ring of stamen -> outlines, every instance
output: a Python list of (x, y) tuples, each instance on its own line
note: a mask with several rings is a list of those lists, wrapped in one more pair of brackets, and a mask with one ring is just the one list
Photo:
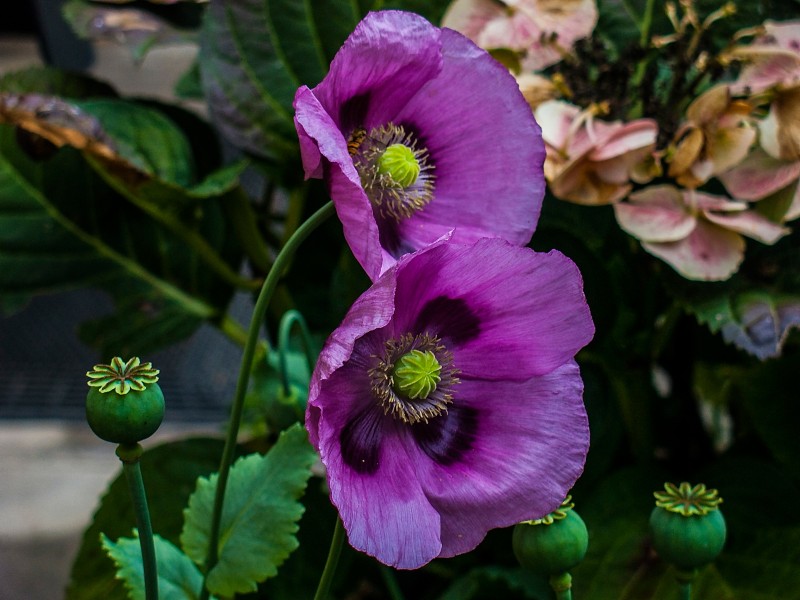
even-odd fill
[[(419, 147), (413, 133), (407, 133), (403, 127), (389, 123), (366, 132), (363, 128), (355, 129), (348, 139), (348, 150), (359, 174), (362, 186), (372, 205), (382, 218), (392, 218), (398, 222), (411, 216), (416, 212), (423, 209), (433, 198), (435, 177), (432, 172), (434, 168), (427, 149)], [(403, 161), (394, 163), (400, 167), (396, 169), (391, 166), (394, 161), (387, 161), (387, 151), (391, 155), (403, 155)]]
[[(399, 338), (387, 340), (384, 345), (384, 353), (369, 372), (372, 392), (377, 401), (384, 408), (384, 413), (409, 424), (421, 422), (427, 423), (435, 417), (447, 412), (447, 408), (453, 401), (453, 389), (460, 382), (457, 377), (458, 371), (453, 365), (453, 356), (437, 337), (426, 334), (415, 335), (408, 333)], [(411, 356), (414, 361), (421, 361), (427, 370), (434, 383), (421, 386), (402, 387), (396, 383), (398, 365), (404, 367), (404, 358)], [(432, 368), (434, 360), (437, 368)]]

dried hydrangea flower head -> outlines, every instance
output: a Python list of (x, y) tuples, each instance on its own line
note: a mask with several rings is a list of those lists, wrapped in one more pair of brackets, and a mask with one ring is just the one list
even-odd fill
[(529, 242), (538, 220), (545, 185), (541, 167), (545, 156), (540, 131), (513, 77), (505, 68), (459, 33), (435, 27), (417, 15), (396, 10), (368, 13), (335, 56), (327, 76), (316, 88), (300, 87), (295, 98), (295, 118), (306, 177), (324, 177), (353, 254), (373, 281), (402, 255), (421, 248), (452, 232), (454, 239), (468, 243), (487, 236), (498, 236), (520, 246)]
[(752, 105), (745, 101), (731, 98), (729, 86), (722, 84), (711, 88), (698, 97), (687, 107), (686, 120), (675, 135), (676, 143), (672, 152), (668, 174), (684, 187), (697, 188), (711, 178), (739, 164), (746, 156), (757, 135), (755, 120), (751, 117)]
[(328, 338), (312, 378), (306, 422), (312, 444), (317, 448), (326, 467), (332, 500), (338, 509), (352, 545), (387, 564), (402, 568), (416, 568), (439, 556), (451, 556), (472, 550), (490, 529), (542, 517), (557, 507), (581, 472), (588, 447), (588, 426), (582, 399), (582, 381), (573, 355), (593, 336), (593, 326), (576, 266), (559, 252), (540, 254), (495, 238), (485, 238), (471, 246), (442, 242), (404, 257), (357, 300), (339, 328)]
[(618, 202), (632, 190), (631, 180), (641, 183), (649, 181), (659, 170), (653, 159), (657, 134), (657, 125), (652, 119), (639, 119), (627, 123), (605, 121), (596, 117), (602, 110), (602, 106), (595, 106), (582, 110), (576, 106), (560, 100), (552, 100), (540, 104), (534, 112), (541, 125), (546, 148), (545, 175), (552, 193), (558, 198), (585, 205), (603, 205)]
[(597, 23), (598, 13), (595, 0), (455, 0), (449, 7), (442, 21), (443, 26), (460, 31), (484, 49), (509, 49), (519, 54), (519, 61), (522, 71), (539, 70), (558, 62), (569, 52), (576, 41), (589, 36)]
[(727, 279), (736, 272), (744, 257), (745, 242), (742, 235), (772, 245), (789, 231), (750, 209), (746, 203), (689, 189), (681, 189), (668, 185), (654, 185), (632, 193), (625, 202), (614, 204), (615, 215), (621, 228), (641, 241), (644, 249), (668, 263), (685, 278), (694, 280), (715, 281)]

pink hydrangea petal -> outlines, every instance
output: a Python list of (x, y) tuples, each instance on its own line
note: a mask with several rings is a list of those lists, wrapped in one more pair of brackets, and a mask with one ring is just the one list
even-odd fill
[(686, 204), (697, 207), (701, 211), (741, 212), (746, 210), (748, 206), (746, 202), (732, 200), (726, 197), (693, 190), (684, 190), (682, 193)]
[(696, 218), (684, 208), (680, 191), (672, 186), (661, 185), (646, 188), (629, 196), (629, 201), (615, 204), (614, 208), (616, 219), (623, 230), (640, 240), (650, 242), (672, 242), (686, 238), (696, 227)]
[(745, 241), (739, 234), (722, 228), (699, 219), (697, 225), (690, 235), (681, 240), (672, 242), (643, 242), (642, 245), (645, 250), (666, 262), (685, 278), (693, 280), (710, 281), (718, 281), (727, 279), (736, 272), (744, 257)]
[(480, 33), (491, 20), (505, 16), (505, 7), (500, 3), (493, 0), (455, 0), (449, 6), (442, 20), (442, 27), (446, 27), (460, 32), (472, 40), (476, 42)]
[(575, 264), (558, 252), (538, 253), (526, 248), (517, 248), (498, 238), (484, 238), (473, 245), (443, 244), (403, 262), (398, 274), (397, 309), (393, 325), (398, 333), (424, 330), (444, 338), (458, 334), (459, 338), (449, 342), (458, 367), (466, 376), (490, 379), (521, 379), (544, 374), (568, 361), (592, 338), (594, 329), (582, 289), (582, 280)]
[(789, 230), (752, 211), (749, 210), (735, 213), (717, 213), (709, 211), (704, 211), (704, 218), (724, 228), (741, 234), (766, 244), (773, 244), (789, 232)]
[(541, 127), (544, 142), (555, 149), (562, 150), (566, 148), (570, 133), (572, 123), (580, 112), (580, 108), (576, 106), (560, 100), (552, 100), (540, 104), (536, 109), (534, 114)]
[(760, 149), (754, 149), (739, 165), (718, 176), (729, 193), (734, 198), (751, 201), (763, 198), (787, 186), (800, 177), (800, 161), (789, 162), (773, 158)]
[(618, 157), (637, 150), (651, 147), (655, 145), (658, 132), (658, 127), (656, 121), (649, 119), (639, 119), (628, 123), (622, 124), (606, 139), (592, 151), (589, 158), (593, 161), (602, 161)]
[(583, 388), (577, 364), (571, 361), (546, 375), (523, 382), (487, 382), (463, 380), (456, 391), (459, 406), (474, 410), (477, 427), (471, 449), (455, 464), (439, 464), (433, 461), (419, 460), (419, 476), (427, 498), (442, 516), (442, 556), (451, 556), (471, 550), (481, 541), (488, 529), (512, 525), (524, 520), (542, 517), (557, 507), (580, 476), (589, 442), (589, 429), (582, 397)]

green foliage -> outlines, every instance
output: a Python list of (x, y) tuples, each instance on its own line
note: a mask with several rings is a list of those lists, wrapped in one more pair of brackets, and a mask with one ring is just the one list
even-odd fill
[[(197, 438), (163, 444), (145, 451), (140, 461), (151, 515), (153, 530), (166, 541), (177, 544), (183, 524), (182, 513), (198, 477), (207, 475), (218, 468), (223, 445), (221, 440)], [(120, 581), (116, 579), (114, 565), (105, 554), (99, 541), (101, 533), (113, 541), (129, 535), (136, 519), (125, 476), (120, 472), (100, 500), (91, 524), (84, 533), (80, 547), (74, 561), (65, 600), (95, 600), (100, 597), (109, 600), (127, 600), (127, 595)], [(117, 460), (110, 456), (108, 460)]]
[[(156, 535), (154, 539), (158, 577), (158, 592), (160, 600), (198, 600), (204, 577), (191, 560), (170, 542)], [(135, 538), (121, 538), (115, 543), (105, 536), (101, 537), (103, 547), (118, 567), (117, 578), (124, 581), (130, 600), (146, 600), (141, 551), (138, 536), (134, 530)]]
[(300, 3), (290, 0), (214, 0), (208, 7), (201, 35), (200, 66), (205, 95), (223, 134), (235, 145), (256, 156), (274, 161), (296, 160), (297, 146), (292, 104), (297, 88), (302, 85), (313, 86), (322, 79), (335, 52), (363, 15), (355, 3), (348, 0), (331, 0)]
[[(308, 443), (306, 433), (301, 426), (295, 425), (282, 434), (273, 448), (265, 456), (255, 454), (240, 458), (231, 468), (223, 511), (219, 547), (219, 561), (208, 574), (207, 585), (212, 592), (225, 596), (257, 590), (257, 583), (275, 575), (278, 568), (298, 545), (295, 534), (304, 509), (298, 499), (302, 496), (311, 473), (310, 468), (317, 456)], [(187, 554), (198, 564), (204, 564), (208, 550), (210, 526), (218, 475), (212, 475), (209, 479), (201, 478), (185, 512), (185, 524), (181, 537), (181, 544)]]

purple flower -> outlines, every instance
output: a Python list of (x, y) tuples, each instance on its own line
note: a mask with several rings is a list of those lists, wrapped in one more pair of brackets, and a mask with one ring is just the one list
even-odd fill
[(537, 253), (496, 238), (485, 238), (470, 246), (443, 241), (404, 257), (356, 301), (342, 323), (327, 340), (312, 378), (306, 422), (310, 437), (326, 467), (332, 502), (337, 506), (352, 546), (398, 568), (417, 568), (437, 557), (449, 557), (474, 549), (489, 529), (540, 517), (557, 508), (582, 471), (589, 440), (588, 422), (582, 400), (582, 382), (574, 356), (593, 336), (593, 326), (576, 266), (559, 252)]
[(306, 177), (325, 178), (352, 251), (373, 281), (402, 255), (424, 247), (455, 229), (453, 240), (467, 243), (495, 235), (518, 245), (526, 245), (535, 229), (544, 192), (542, 169), (544, 150), (539, 128), (513, 77), (502, 66), (458, 32), (434, 27), (419, 15), (397, 11), (368, 13), (336, 55), (326, 78), (315, 88), (301, 87), (295, 97), (295, 119)]

